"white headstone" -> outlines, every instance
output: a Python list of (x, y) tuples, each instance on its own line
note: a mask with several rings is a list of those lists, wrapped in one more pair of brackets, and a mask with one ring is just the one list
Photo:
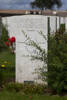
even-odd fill
[[(29, 57), (25, 57), (25, 55), (31, 55), (33, 52), (33, 48), (29, 47), (30, 46), (25, 45), (24, 41), (26, 40), (23, 34), (23, 32), (19, 33), (17, 37), (16, 48), (16, 80), (17, 82), (32, 81), (40, 83), (41, 81), (36, 79), (38, 78), (37, 74), (32, 74), (34, 73), (36, 68), (42, 67), (42, 62), (35, 60), (37, 61), (31, 61), (31, 58)], [(47, 52), (47, 41), (42, 40), (44, 39), (39, 35), (39, 32), (42, 31), (45, 35), (47, 38), (47, 29), (46, 31), (47, 27), (47, 17), (46, 17), (39, 15), (26, 15), (28, 16), (23, 16), (22, 19), (22, 23), (20, 23), (20, 26), (22, 26), (22, 30), (20, 31), (23, 31), (33, 40), (38, 42), (42, 47), (46, 49)], [(18, 26), (19, 28), (19, 25)]]
[(25, 55), (29, 55), (32, 54), (33, 50), (33, 49), (24, 44), (25, 39), (26, 40), (23, 34), (23, 30), (29, 37), (30, 35), (30, 38), (38, 42), (41, 47), (46, 49), (47, 52), (47, 40), (45, 40), (42, 38), (43, 37), (39, 35), (39, 32), (42, 31), (45, 35), (47, 38), (47, 16), (39, 15), (23, 15), (21, 16), (15, 16), (11, 17), (3, 18), (3, 23), (5, 24), (7, 22), (8, 29), (10, 37), (13, 36), (17, 37), (16, 38), (16, 82), (20, 82), (21, 83), (25, 81), (34, 81), (39, 83), (43, 82), (41, 80), (37, 80), (38, 76), (37, 74), (32, 74), (34, 73), (36, 68), (42, 67), (43, 63), (39, 61), (35, 60), (37, 61), (31, 61), (30, 57), (25, 57)]

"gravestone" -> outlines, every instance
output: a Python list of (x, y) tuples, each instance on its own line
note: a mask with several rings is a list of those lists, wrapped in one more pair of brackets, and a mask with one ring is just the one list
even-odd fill
[(22, 26), (22, 33), (19, 33), (17, 37), (16, 48), (16, 81), (19, 82), (25, 82), (30, 81), (31, 83), (31, 81), (39, 83), (43, 82), (39, 79), (38, 80), (38, 75), (36, 74), (34, 74), (36, 68), (38, 68), (42, 67), (43, 63), (37, 60), (33, 61), (32, 62), (31, 57), (27, 57), (27, 55), (32, 55), (34, 51), (34, 50), (33, 48), (26, 45), (25, 44), (26, 39), (23, 34), (23, 31), (33, 40), (37, 42), (41, 47), (46, 49), (47, 52), (47, 41), (42, 38), (43, 37), (39, 35), (39, 32), (42, 31), (45, 35), (47, 38), (47, 29), (46, 31), (47, 27), (47, 17), (45, 17), (40, 15), (36, 16), (38, 15), (26, 15), (28, 16), (23, 16), (22, 19), (22, 24), (21, 22), (19, 27)]
[(39, 15), (24, 15), (22, 16), (15, 16), (11, 17), (3, 18), (3, 23), (5, 24), (7, 22), (8, 29), (10, 37), (13, 36), (17, 37), (16, 38), (16, 82), (20, 82), (20, 83), (29, 81), (32, 82), (32, 81), (36, 82), (41, 83), (41, 80), (38, 79), (38, 75), (36, 74), (34, 74), (36, 68), (42, 67), (43, 63), (39, 61), (35, 60), (36, 61), (31, 61), (31, 58), (30, 57), (26, 57), (26, 55), (30, 55), (32, 54), (34, 50), (30, 47), (26, 45), (25, 44), (24, 42), (26, 39), (23, 34), (23, 30), (29, 37), (30, 35), (30, 38), (38, 43), (41, 47), (46, 49), (46, 53), (47, 51), (47, 40), (44, 40), (40, 34), (39, 36), (39, 33), (41, 30), (46, 37), (47, 39), (47, 16)]
[(67, 33), (67, 18), (65, 18), (66, 30)]

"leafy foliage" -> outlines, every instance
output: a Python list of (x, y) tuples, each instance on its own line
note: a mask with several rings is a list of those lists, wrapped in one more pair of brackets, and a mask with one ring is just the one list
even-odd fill
[[(28, 35), (24, 33), (24, 34), (27, 39), (28, 40), (26, 44), (36, 48), (36, 51), (39, 51), (39, 53), (36, 52), (36, 56), (34, 55), (32, 56), (31, 54), (32, 59), (36, 60), (36, 59), (41, 61), (45, 63), (44, 64), (43, 67), (39, 69), (41, 77), (41, 78), (44, 82), (46, 81), (48, 82), (48, 86), (56, 92), (60, 94), (61, 93), (64, 91), (67, 91), (67, 84), (66, 86), (67, 80), (67, 34), (62, 34), (56, 33), (55, 36), (51, 35), (48, 37), (48, 61), (47, 59), (46, 52), (45, 54), (45, 49), (41, 48), (36, 42), (30, 39), (30, 37), (26, 36)], [(48, 71), (45, 71), (45, 64), (47, 64), (47, 67)], [(41, 31), (40, 35), (42, 35), (45, 40), (45, 37), (43, 33)]]
[(2, 35), (0, 41), (0, 51), (5, 48), (6, 48), (6, 47), (4, 42), (8, 40), (9, 36), (8, 35), (8, 30), (5, 28), (7, 27), (2, 24)]
[(46, 86), (39, 84), (40, 85), (36, 84), (26, 84), (28, 83), (24, 84), (13, 83), (9, 83), (6, 87), (6, 88), (8, 91), (12, 91), (13, 93), (13, 91), (18, 92), (22, 92), (24, 94), (44, 94), (46, 87)]
[[(46, 50), (42, 48), (38, 43), (33, 40), (23, 31), (24, 36), (25, 36), (27, 41), (25, 41), (25, 44), (32, 47), (33, 48), (35, 48), (35, 54), (30, 55), (31, 59), (34, 60), (36, 59), (44, 62), (47, 63), (47, 55), (45, 51)], [(45, 35), (41, 32), (39, 32), (40, 35), (45, 39), (46, 39)], [(29, 55), (28, 54), (28, 56), (29, 56)]]
[(1, 40), (3, 41), (7, 41), (9, 37), (8, 35), (8, 31), (5, 25), (2, 24), (2, 33)]
[(36, 0), (32, 2), (31, 5), (33, 8), (36, 7), (37, 7), (43, 10), (44, 8), (47, 9), (51, 9), (55, 6), (53, 5), (58, 5), (56, 6), (61, 7), (62, 3), (61, 0)]
[(66, 42), (67, 38), (67, 34), (59, 35), (58, 33), (58, 37), (56, 34), (55, 37), (50, 36), (49, 39), (49, 45), (48, 60), (48, 79), (49, 87), (50, 87), (58, 93), (62, 93), (65, 89), (66, 92), (67, 88), (66, 84), (67, 82), (67, 40)]
[(61, 24), (59, 30), (59, 34), (63, 34), (65, 31), (65, 24)]

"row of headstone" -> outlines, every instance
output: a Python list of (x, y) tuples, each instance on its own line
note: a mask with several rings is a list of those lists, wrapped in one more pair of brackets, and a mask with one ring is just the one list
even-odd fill
[[(42, 81), (38, 78), (38, 74), (32, 74), (34, 73), (36, 68), (39, 68), (43, 66), (43, 62), (37, 61), (39, 60), (31, 61), (31, 58), (26, 55), (32, 55), (34, 52), (35, 51), (34, 48), (31, 47), (26, 45), (25, 44), (26, 39), (23, 34), (23, 31), (33, 40), (37, 42), (40, 46), (46, 50), (46, 54), (48, 50), (47, 47), (48, 49), (48, 44), (46, 39), (45, 41), (42, 37), (42, 36), (39, 35), (39, 33), (41, 30), (47, 39), (48, 31), (48, 25), (49, 27), (48, 23), (49, 25), (48, 21), (48, 16), (38, 15), (24, 15), (22, 16), (15, 16), (11, 17), (3, 18), (3, 22), (4, 24), (8, 23), (7, 24), (10, 38), (11, 36), (15, 36), (16, 38), (16, 82), (20, 82), (20, 83), (29, 81), (29, 82), (33, 81), (38, 83), (42, 83)], [(59, 21), (60, 23), (59, 17), (54, 16), (50, 16), (49, 18), (51, 19), (49, 19), (50, 25), (50, 32), (53, 33), (56, 31), (56, 23), (57, 25), (57, 30), (59, 27)], [(62, 17), (61, 19), (61, 23), (64, 23), (64, 21)], [(57, 19), (57, 24), (56, 21), (56, 17)]]
[(51, 16), (49, 17), (48, 18), (48, 33), (53, 34), (59, 29), (61, 24), (65, 24), (65, 31), (67, 31), (67, 22), (66, 24), (67, 18), (65, 17), (61, 17), (55, 16)]

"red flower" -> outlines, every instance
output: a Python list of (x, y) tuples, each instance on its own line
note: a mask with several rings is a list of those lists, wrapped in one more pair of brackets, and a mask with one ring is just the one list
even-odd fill
[(9, 42), (5, 42), (5, 45), (8, 46), (9, 46)]
[(10, 41), (10, 38), (7, 39)]
[(15, 37), (12, 37), (8, 39), (11, 43), (15, 42), (16, 41)]

